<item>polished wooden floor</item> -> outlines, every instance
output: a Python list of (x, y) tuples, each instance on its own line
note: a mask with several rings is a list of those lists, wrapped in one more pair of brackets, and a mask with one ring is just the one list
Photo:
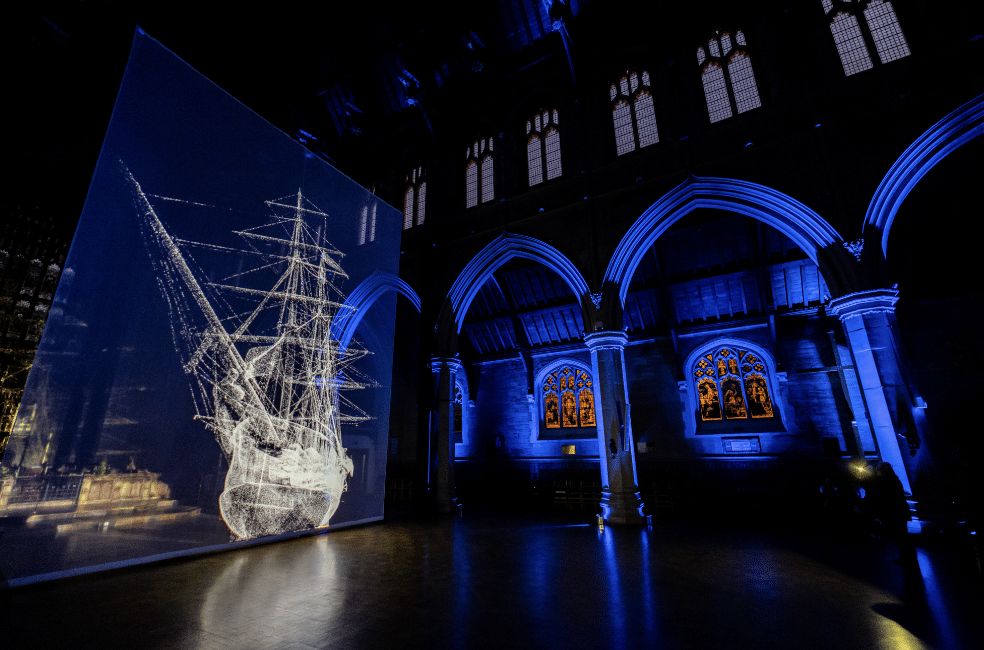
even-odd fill
[(468, 514), (463, 516), (392, 521), (228, 552), (145, 565), (9, 589), (2, 592), (7, 619), (0, 645), (6, 648), (262, 649), (465, 648), (856, 649), (984, 648), (980, 568), (966, 539), (920, 536), (917, 567), (905, 569), (891, 562), (896, 549), (868, 536), (824, 534), (759, 522), (659, 522), (645, 529), (598, 528), (588, 516)]

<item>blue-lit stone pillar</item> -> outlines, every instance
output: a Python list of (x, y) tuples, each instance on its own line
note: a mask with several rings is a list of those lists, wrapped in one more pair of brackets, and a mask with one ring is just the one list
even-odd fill
[(431, 441), (437, 448), (437, 464), (434, 474), (431, 478), (431, 486), (439, 512), (448, 513), (455, 511), (457, 504), (455, 490), (454, 470), (453, 411), (455, 376), (462, 366), (458, 359), (449, 357), (432, 357), (430, 367), (433, 373), (437, 392), (435, 401), (436, 423), (430, 433)]
[(898, 337), (894, 311), (898, 298), (898, 289), (879, 289), (853, 293), (831, 300), (828, 306), (829, 313), (838, 316), (844, 328), (848, 344), (858, 375), (881, 461), (891, 463), (907, 492), (911, 493), (910, 479), (897, 434), (901, 429), (899, 407), (912, 401), (902, 365), (901, 342)]
[(634, 445), (631, 426), (631, 412), (628, 396), (625, 369), (624, 348), (628, 337), (623, 331), (599, 331), (585, 335), (585, 342), (590, 350), (593, 372), (601, 473), (603, 487), (601, 504), (603, 520), (611, 524), (645, 524), (637, 477)]

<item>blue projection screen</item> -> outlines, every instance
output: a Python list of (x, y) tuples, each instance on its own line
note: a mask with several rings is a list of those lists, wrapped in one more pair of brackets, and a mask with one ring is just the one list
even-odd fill
[(392, 292), (369, 304), (351, 304), (360, 284), (397, 272), (402, 216), (232, 98), (148, 36), (138, 31), (102, 151), (5, 455), (0, 510), (6, 533), (0, 541), (0, 571), (15, 584), (239, 542), (382, 518), (396, 296)]

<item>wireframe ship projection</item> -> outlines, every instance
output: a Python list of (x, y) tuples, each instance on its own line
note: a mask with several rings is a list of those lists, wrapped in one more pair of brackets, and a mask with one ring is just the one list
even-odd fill
[[(246, 245), (240, 249), (178, 239), (167, 232), (150, 199), (176, 200), (146, 194), (128, 169), (124, 168), (140, 218), (140, 228), (170, 313), (173, 336), (186, 373), (192, 376), (198, 416), (214, 433), (230, 464), (219, 501), (222, 517), (236, 537), (246, 539), (327, 526), (355, 469), (341, 442), (341, 422), (371, 419), (339, 391), (375, 385), (368, 379), (359, 380), (352, 363), (370, 352), (352, 345), (340, 356), (339, 343), (330, 336), (332, 320), (347, 307), (338, 284), (347, 277), (339, 262), (343, 255), (324, 239), (329, 216), (297, 192), (296, 196), (264, 202), (271, 213), (268, 224), (236, 232)], [(221, 280), (207, 280), (204, 274), (193, 270), (192, 250), (211, 255), (231, 255), (237, 262), (236, 270)], [(269, 291), (251, 288), (264, 273), (275, 279)]]

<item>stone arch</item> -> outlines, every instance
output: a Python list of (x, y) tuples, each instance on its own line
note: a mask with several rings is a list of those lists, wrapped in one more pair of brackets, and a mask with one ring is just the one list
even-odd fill
[(403, 280), (389, 273), (375, 271), (362, 282), (350, 293), (343, 306), (332, 323), (330, 336), (334, 340), (339, 341), (340, 355), (344, 356), (345, 352), (353, 337), (364, 314), (373, 303), (388, 291), (395, 291), (409, 299), (419, 313), (421, 309), (421, 301), (416, 292)]
[(568, 258), (555, 248), (536, 238), (510, 233), (503, 233), (485, 247), (466, 265), (453, 284), (442, 307), (438, 320), (437, 338), (438, 346), (448, 353), (453, 353), (456, 348), (456, 340), (464, 320), (464, 316), (475, 296), (494, 271), (511, 259), (518, 257), (540, 263), (559, 275), (571, 288), (581, 304), (589, 292), (589, 286), (580, 271)]
[(789, 236), (819, 266), (833, 292), (832, 279), (825, 270), (835, 277), (850, 276), (850, 271), (842, 265), (838, 265), (838, 273), (831, 267), (832, 263), (820, 252), (833, 247), (843, 253), (841, 235), (815, 211), (783, 193), (759, 184), (734, 179), (690, 176), (686, 181), (665, 195), (642, 214), (621, 240), (607, 267), (604, 278), (605, 292), (617, 291), (618, 303), (623, 305), (633, 273), (646, 252), (667, 229), (692, 211), (699, 208), (714, 208), (734, 212), (760, 220)]
[(862, 232), (879, 235), (882, 254), (887, 260), (887, 244), (892, 223), (898, 210), (908, 194), (924, 175), (951, 152), (984, 132), (984, 95), (979, 95), (949, 114), (917, 138), (896, 161), (878, 186), (866, 212)]

